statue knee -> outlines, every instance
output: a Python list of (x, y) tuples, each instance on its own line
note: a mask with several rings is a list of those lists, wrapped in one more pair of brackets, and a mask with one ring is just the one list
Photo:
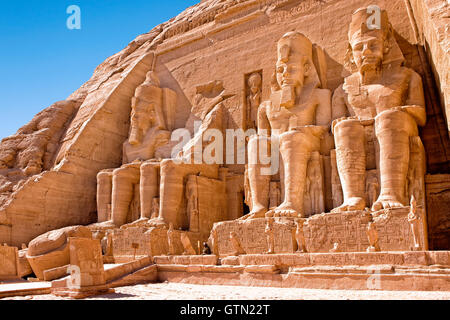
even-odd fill
[(302, 130), (300, 131), (290, 131), (283, 133), (280, 137), (280, 147), (283, 149), (290, 148), (294, 150), (300, 151), (298, 148), (300, 147), (302, 151), (318, 151), (320, 148), (320, 138), (315, 135), (307, 130)]
[(333, 124), (333, 132), (335, 135), (340, 135), (350, 133), (354, 133), (359, 134), (363, 132), (364, 132), (364, 128), (359, 119), (345, 119)]
[(105, 182), (109, 180), (111, 180), (112, 176), (112, 171), (110, 170), (102, 170), (104, 171), (100, 171), (97, 175), (97, 181), (98, 183)]
[(115, 169), (112, 174), (113, 175), (113, 179), (115, 180), (119, 179), (120, 180), (130, 180), (131, 182), (135, 182), (135, 180), (139, 180), (139, 170), (138, 170), (134, 168), (117, 168), (119, 169)]
[(141, 175), (145, 175), (152, 174), (155, 170), (155, 168), (160, 164), (150, 163), (143, 163), (140, 168)]
[(182, 164), (180, 164), (175, 163), (172, 159), (166, 159), (161, 162), (161, 176), (162, 176), (176, 172), (178, 167)]
[(392, 110), (387, 110), (379, 114), (375, 119), (375, 132), (377, 136), (387, 135), (386, 134), (390, 135), (405, 134), (409, 136), (418, 136), (418, 129), (417, 124), (413, 117), (406, 112), (398, 109), (394, 109)]

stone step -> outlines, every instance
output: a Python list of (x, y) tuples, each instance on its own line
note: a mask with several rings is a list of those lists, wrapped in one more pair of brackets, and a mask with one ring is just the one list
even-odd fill
[(51, 290), (51, 282), (17, 282), (19, 283), (14, 283), (0, 284), (0, 298), (10, 297), (15, 296), (40, 295), (45, 294), (49, 294)]
[(109, 283), (128, 275), (129, 275), (137, 271), (146, 267), (150, 266), (153, 262), (151, 257), (145, 257), (131, 262), (120, 264), (115, 265), (111, 265), (105, 268), (105, 272), (106, 282)]

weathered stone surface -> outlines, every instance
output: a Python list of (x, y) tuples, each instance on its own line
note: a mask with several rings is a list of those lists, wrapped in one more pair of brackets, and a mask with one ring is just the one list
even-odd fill
[(36, 276), (43, 281), (44, 277), (44, 271), (69, 264), (70, 260), (70, 255), (68, 243), (68, 238), (73, 237), (92, 239), (92, 232), (87, 227), (81, 226), (75, 226), (73, 227), (68, 227), (56, 230), (50, 231), (32, 240), (29, 245), (27, 252), (27, 258)]
[(446, 174), (439, 175), (427, 175), (426, 178), (427, 202), (428, 224), (430, 247), (437, 250), (447, 250), (450, 246), (450, 209), (449, 211), (450, 203), (450, 175)]
[(16, 247), (2, 246), (0, 244), (0, 279), (18, 278), (18, 252)]
[(18, 276), (22, 278), (32, 274), (34, 272), (33, 271), (29, 262), (27, 258), (27, 253), (28, 249), (18, 250)]

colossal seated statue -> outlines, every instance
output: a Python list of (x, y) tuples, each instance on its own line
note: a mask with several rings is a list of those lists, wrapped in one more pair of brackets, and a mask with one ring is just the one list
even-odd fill
[[(128, 217), (133, 199), (139, 199), (134, 211), (140, 213), (141, 218), (151, 218), (153, 198), (157, 196), (157, 189), (153, 183), (156, 177), (156, 171), (159, 165), (158, 158), (167, 157), (162, 147), (168, 144), (170, 140), (172, 119), (175, 106), (176, 96), (175, 92), (169, 89), (161, 89), (159, 80), (155, 72), (149, 71), (145, 81), (136, 89), (131, 106), (131, 125), (129, 139), (123, 144), (123, 164), (120, 168), (104, 170), (99, 173), (97, 177), (98, 186), (97, 195), (98, 218), (99, 222), (119, 227), (128, 222)], [(145, 196), (138, 196), (145, 193)]]
[(178, 154), (173, 154), (176, 147), (176, 141), (171, 141), (176, 100), (176, 93), (169, 89), (161, 89), (156, 74), (152, 71), (147, 74), (145, 82), (138, 87), (132, 100), (131, 125), (129, 138), (123, 145), (123, 164), (120, 168), (103, 170), (97, 176), (97, 185), (98, 227), (105, 227), (109, 228), (120, 227), (173, 225), (175, 229), (189, 229), (188, 214), (180, 214), (181, 208), (183, 202), (185, 183), (184, 179), (190, 175), (198, 175), (213, 179), (219, 179), (219, 164), (195, 163), (196, 153), (200, 153), (202, 161), (203, 151), (209, 144), (204, 142), (204, 134), (211, 129), (222, 130), (222, 118), (223, 114), (221, 102), (225, 97), (223, 92), (214, 99), (210, 105), (204, 108), (205, 114), (203, 118), (198, 119), (201, 123), (193, 138), (187, 141)]
[[(344, 84), (337, 88), (333, 96), (333, 115), (334, 121), (332, 127), (335, 138), (337, 165), (344, 196), (344, 203), (332, 211), (337, 212), (363, 210), (366, 206), (366, 170), (377, 170), (380, 188), (379, 194), (371, 209), (375, 211), (388, 208), (402, 207), (406, 205), (410, 196), (406, 186), (408, 172), (410, 170), (410, 162), (411, 147), (424, 149), (418, 137), (418, 126), (424, 126), (426, 119), (424, 96), (421, 77), (414, 71), (403, 66), (404, 58), (396, 41), (386, 11), (381, 12), (381, 28), (373, 28), (367, 24), (371, 15), (366, 8), (361, 8), (353, 14), (348, 36), (350, 44), (348, 55), (354, 73), (345, 79)], [(423, 179), (424, 169), (419, 172), (414, 179)], [(372, 185), (378, 185), (373, 180)], [(411, 165), (418, 166), (416, 162)]]
[[(249, 159), (257, 153), (263, 144), (270, 144), (270, 140), (279, 139), (281, 168), (280, 175), (283, 203), (269, 212), (269, 215), (293, 217), (304, 216), (304, 197), (308, 163), (312, 152), (320, 152), (321, 136), (328, 131), (331, 120), (331, 94), (329, 90), (320, 88), (321, 83), (315, 66), (313, 62), (313, 45), (309, 39), (297, 32), (289, 32), (280, 39), (277, 46), (278, 57), (271, 97), (270, 101), (263, 102), (258, 111), (258, 134), (251, 137), (248, 146)], [(264, 217), (269, 209), (269, 187), (272, 176), (263, 172), (263, 168), (269, 169), (258, 159), (253, 163), (249, 160), (248, 169), (248, 174), (251, 203), (251, 213), (244, 219)]]

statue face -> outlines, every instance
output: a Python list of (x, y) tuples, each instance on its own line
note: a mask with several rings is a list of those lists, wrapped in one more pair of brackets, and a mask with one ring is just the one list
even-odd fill
[(143, 136), (151, 126), (155, 123), (156, 117), (155, 106), (156, 108), (156, 102), (150, 103), (137, 99), (136, 98), (136, 103), (132, 106), (131, 119), (131, 127), (132, 129), (130, 137), (129, 142), (134, 145), (140, 143)]
[[(303, 87), (304, 81), (305, 71), (304, 56), (298, 55), (289, 55), (285, 57), (279, 55), (279, 57), (276, 66), (276, 72), (277, 80), (281, 87)], [(290, 48), (285, 48), (281, 50), (290, 50)]]
[(258, 93), (260, 89), (261, 85), (261, 79), (259, 75), (255, 75), (257, 76), (251, 76), (248, 81), (248, 84), (250, 88), (251, 93), (254, 94)]
[(371, 36), (369, 37), (359, 37), (352, 41), (351, 46), (352, 44), (353, 55), (354, 61), (359, 71), (374, 70), (380, 67), (382, 63), (384, 54), (384, 42), (382, 37), (375, 37)]

